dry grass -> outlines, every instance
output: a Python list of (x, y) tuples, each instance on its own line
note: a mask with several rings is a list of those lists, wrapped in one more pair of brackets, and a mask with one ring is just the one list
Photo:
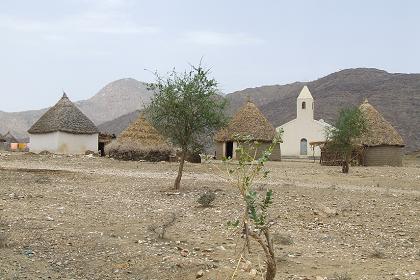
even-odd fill
[(383, 117), (374, 107), (366, 101), (360, 105), (360, 109), (366, 119), (367, 123), (367, 131), (360, 139), (361, 144), (368, 146), (389, 145), (404, 146), (404, 142), (402, 138), (392, 125), (387, 121)]
[(219, 142), (232, 141), (235, 135), (246, 136), (250, 135), (252, 138), (252, 140), (267, 141), (272, 141), (275, 136), (275, 129), (271, 124), (256, 106), (253, 102), (248, 101), (244, 106), (240, 108), (229, 123), (228, 126), (222, 129), (215, 135), (214, 139)]
[(167, 145), (158, 145), (153, 147), (149, 146), (140, 145), (142, 144), (126, 142), (127, 143), (115, 141), (106, 146), (105, 153), (111, 157), (116, 159), (123, 160), (131, 160), (136, 161), (143, 160), (153, 162), (168, 161), (172, 151)]

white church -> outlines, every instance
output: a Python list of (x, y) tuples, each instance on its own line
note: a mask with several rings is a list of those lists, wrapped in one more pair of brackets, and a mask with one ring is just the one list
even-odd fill
[(325, 132), (326, 128), (332, 126), (322, 120), (314, 120), (314, 100), (307, 86), (304, 86), (297, 99), (297, 117), (294, 119), (276, 128), (277, 131), (283, 130), (282, 138), (283, 142), (280, 145), (282, 156), (299, 157), (303, 157), (312, 156), (319, 157), (321, 153), (319, 146), (312, 149), (309, 143), (314, 142), (325, 141), (326, 137)]

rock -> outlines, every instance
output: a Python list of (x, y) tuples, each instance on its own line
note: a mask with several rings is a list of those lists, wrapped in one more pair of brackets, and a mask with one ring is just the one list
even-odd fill
[(246, 262), (242, 264), (242, 269), (246, 272), (250, 272), (252, 268), (252, 263), (250, 261), (246, 261)]
[(249, 273), (250, 273), (251, 276), (255, 277), (257, 274), (257, 270), (255, 269), (251, 269)]
[(196, 275), (196, 277), (197, 279), (203, 277), (204, 275), (204, 271), (203, 270), (199, 270)]
[(46, 219), (48, 221), (54, 221), (54, 218), (53, 218), (49, 216), (47, 216)]
[(182, 249), (181, 252), (181, 256), (186, 257), (189, 255), (189, 250), (185, 249)]

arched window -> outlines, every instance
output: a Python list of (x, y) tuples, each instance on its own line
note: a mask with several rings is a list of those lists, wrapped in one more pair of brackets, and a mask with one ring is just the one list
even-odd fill
[(302, 109), (306, 109), (306, 102), (302, 102)]

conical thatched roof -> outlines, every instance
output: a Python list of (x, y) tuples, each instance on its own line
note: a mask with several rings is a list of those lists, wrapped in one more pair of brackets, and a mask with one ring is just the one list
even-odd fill
[(256, 106), (255, 104), (248, 100), (239, 110), (234, 116), (226, 127), (217, 132), (214, 138), (214, 140), (219, 142), (232, 141), (235, 135), (244, 136), (251, 136), (252, 140), (265, 141), (272, 141), (275, 136), (275, 129)]
[(404, 146), (404, 142), (401, 136), (391, 124), (383, 118), (383, 117), (366, 99), (359, 107), (359, 108), (365, 117), (367, 124), (367, 130), (364, 134), (359, 140), (363, 145), (368, 146), (390, 145), (399, 146)]
[(40, 134), (54, 132), (58, 131), (71, 133), (76, 134), (94, 134), (99, 132), (97, 128), (94, 123), (75, 106), (69, 99), (65, 93), (64, 93), (62, 98), (39, 119), (28, 131), (29, 133), (34, 134)]
[(130, 142), (142, 145), (143, 146), (148, 146), (152, 147), (157, 146), (168, 146), (168, 145), (163, 136), (146, 120), (142, 113), (137, 120), (130, 124), (128, 128), (127, 128), (118, 136), (117, 140), (120, 142)]
[(18, 143), (18, 141), (10, 132), (10, 131), (6, 133), (3, 137), (3, 139), (6, 141), (4, 142), (13, 143)]

